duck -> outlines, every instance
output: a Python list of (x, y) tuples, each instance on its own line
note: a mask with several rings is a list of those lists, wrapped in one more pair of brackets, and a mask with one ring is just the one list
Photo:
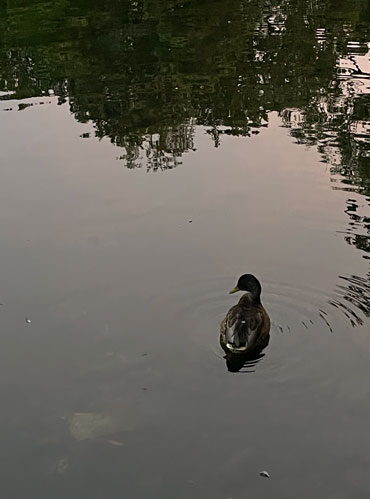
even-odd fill
[(220, 345), (227, 354), (241, 354), (245, 355), (262, 351), (268, 345), (270, 337), (270, 319), (260, 300), (262, 288), (258, 279), (252, 274), (244, 274), (238, 280), (237, 284), (228, 294), (233, 294), (239, 291), (245, 291), (238, 303), (230, 308), (220, 325)]

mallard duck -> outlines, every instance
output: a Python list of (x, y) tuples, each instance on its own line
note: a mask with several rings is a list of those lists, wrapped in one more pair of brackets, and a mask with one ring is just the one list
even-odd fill
[(237, 285), (229, 292), (232, 294), (238, 291), (246, 291), (237, 304), (230, 308), (220, 326), (220, 342), (221, 346), (226, 353), (241, 354), (249, 354), (249, 353), (263, 350), (269, 344), (270, 319), (260, 300), (261, 290), (261, 285), (257, 278), (251, 274), (244, 274), (239, 279)]

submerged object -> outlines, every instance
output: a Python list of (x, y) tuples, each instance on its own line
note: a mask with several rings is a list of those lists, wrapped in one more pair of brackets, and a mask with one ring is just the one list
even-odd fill
[(220, 342), (221, 346), (226, 353), (241, 354), (249, 354), (249, 353), (263, 350), (269, 344), (270, 321), (269, 317), (260, 300), (261, 290), (261, 285), (257, 278), (251, 274), (244, 274), (239, 278), (237, 286), (230, 291), (230, 295), (240, 290), (245, 292), (237, 304), (230, 308), (220, 326)]

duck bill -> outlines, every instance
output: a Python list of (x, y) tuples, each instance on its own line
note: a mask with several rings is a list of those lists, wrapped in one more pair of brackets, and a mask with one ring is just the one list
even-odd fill
[(229, 293), (229, 294), (233, 294), (241, 290), (237, 287), (239, 286), (235, 286)]

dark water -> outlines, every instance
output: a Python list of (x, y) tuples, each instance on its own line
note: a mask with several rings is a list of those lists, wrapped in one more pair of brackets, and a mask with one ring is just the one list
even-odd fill
[[(370, 285), (369, 281), (370, 167), (370, 2), (366, 1), (158, 1), (7, 1), (0, 3), (0, 300), (1, 346), (0, 480), (3, 499), (144, 499), (311, 498), (369, 498), (370, 446)], [(263, 356), (237, 373), (230, 373), (218, 343), (219, 322), (237, 298), (226, 294), (243, 272), (256, 273), (263, 285), (263, 301), (272, 321), (271, 341)], [(260, 470), (268, 470), (271, 479), (259, 477)]]

